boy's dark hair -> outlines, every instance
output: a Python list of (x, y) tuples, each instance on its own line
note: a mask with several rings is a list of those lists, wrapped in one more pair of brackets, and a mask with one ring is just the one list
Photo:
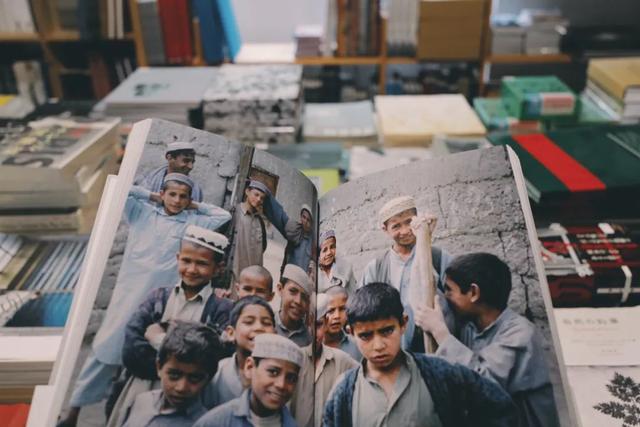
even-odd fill
[[(413, 211), (413, 215), (416, 216), (417, 216), (417, 208), (409, 208), (393, 216), (399, 215), (407, 211)], [(384, 221), (383, 225), (386, 227), (389, 220), (388, 218), (386, 221)]]
[(192, 322), (176, 321), (169, 329), (162, 343), (158, 352), (158, 361), (161, 368), (172, 355), (175, 359), (182, 363), (196, 364), (204, 368), (209, 375), (213, 376), (217, 370), (219, 361), (223, 354), (223, 346), (217, 333), (211, 328), (200, 323)]
[(194, 159), (196, 154), (194, 149), (183, 149), (181, 150), (177, 150), (167, 153), (167, 157), (168, 156), (172, 158), (176, 158), (181, 155), (194, 157)]
[(259, 276), (267, 280), (267, 285), (271, 292), (273, 291), (273, 279), (269, 271), (264, 267), (260, 265), (250, 265), (241, 270), (237, 282), (239, 282), (241, 277), (245, 274), (256, 276)]
[(358, 322), (366, 322), (392, 318), (397, 318), (401, 326), (403, 322), (404, 310), (401, 301), (399, 292), (391, 286), (385, 283), (377, 282), (373, 282), (358, 289), (349, 299), (346, 307), (348, 322), (351, 326)]
[(179, 185), (186, 186), (189, 190), (189, 196), (191, 196), (193, 191), (192, 187), (185, 183), (180, 181), (172, 180), (168, 180), (164, 182), (163, 181), (162, 188), (161, 186), (162, 191), (166, 191), (167, 188), (169, 183), (177, 184)]
[(273, 310), (269, 304), (262, 298), (254, 295), (250, 295), (239, 299), (240, 300), (236, 301), (230, 313), (229, 318), (229, 325), (235, 328), (237, 322), (241, 315), (244, 308), (250, 305), (259, 305), (263, 307), (267, 310), (274, 325), (275, 325), (275, 316)]
[(512, 285), (511, 278), (511, 273), (508, 265), (495, 255), (488, 253), (479, 252), (462, 255), (454, 258), (445, 271), (446, 276), (458, 285), (463, 293), (468, 292), (473, 282), (480, 288), (480, 301), (492, 307), (502, 310), (506, 309)]

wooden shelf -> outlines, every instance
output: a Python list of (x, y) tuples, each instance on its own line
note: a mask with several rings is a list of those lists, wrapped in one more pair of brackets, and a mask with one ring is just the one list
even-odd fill
[(39, 42), (39, 35), (36, 33), (18, 33), (4, 32), (0, 32), (0, 42), (13, 42), (28, 43)]
[(80, 36), (78, 30), (66, 30), (60, 29), (44, 35), (45, 41), (56, 42), (65, 42), (80, 41)]
[(485, 63), (498, 64), (521, 64), (544, 63), (567, 63), (571, 62), (571, 56), (564, 54), (537, 54), (533, 55), (519, 54), (514, 54), (510, 55), (491, 55), (485, 58)]
[(303, 57), (295, 58), (295, 63), (302, 65), (319, 65), (317, 66), (326, 65), (376, 65), (382, 63), (383, 59), (379, 56), (361, 57), (329, 57), (322, 56), (318, 57)]

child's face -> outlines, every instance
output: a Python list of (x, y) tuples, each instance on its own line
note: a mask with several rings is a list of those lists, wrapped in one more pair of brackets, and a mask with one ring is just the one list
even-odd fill
[(371, 367), (377, 370), (383, 370), (390, 366), (400, 351), (402, 336), (406, 328), (406, 319), (402, 326), (396, 317), (364, 322), (357, 322), (352, 325), (353, 334), (358, 348)]
[(252, 401), (252, 405), (262, 410), (259, 412), (269, 411), (274, 412), (280, 410), (290, 399), (295, 389), (298, 379), (299, 367), (295, 364), (291, 362), (279, 359), (262, 359), (256, 367), (253, 358), (248, 358), (246, 366), (247, 375), (251, 377)]
[(188, 287), (200, 287), (210, 282), (213, 276), (218, 272), (219, 266), (214, 260), (214, 253), (210, 249), (187, 242), (182, 242), (180, 251), (177, 255), (178, 267), (179, 274), (184, 285)]
[(254, 345), (254, 339), (257, 335), (265, 333), (275, 333), (274, 325), (270, 314), (266, 308), (256, 304), (246, 305), (242, 311), (235, 326), (229, 326), (227, 330), (229, 337), (235, 341), (237, 348), (248, 352), (253, 351)]
[(336, 239), (332, 237), (325, 240), (322, 244), (320, 249), (319, 264), (327, 267), (333, 264), (335, 260), (336, 252)]
[(398, 214), (390, 218), (383, 227), (383, 229), (398, 245), (409, 246), (415, 244), (416, 238), (411, 228), (411, 220), (416, 214), (415, 210), (409, 209)]
[(180, 154), (174, 157), (170, 155), (167, 156), (168, 166), (168, 173), (180, 173), (188, 175), (193, 168), (195, 161), (195, 155), (191, 154)]
[(449, 278), (447, 277), (444, 288), (445, 290), (444, 295), (455, 314), (463, 318), (469, 318), (474, 312), (475, 305), (473, 300), (474, 298), (470, 289), (467, 293), (463, 293), (460, 288), (459, 285)]
[(339, 333), (345, 327), (347, 320), (346, 308), (347, 300), (347, 295), (342, 295), (338, 294), (330, 297), (327, 309), (327, 313), (326, 317), (328, 322), (327, 332), (330, 334), (335, 335)]
[(309, 233), (311, 231), (312, 225), (312, 218), (309, 212), (306, 209), (301, 211), (300, 217), (301, 223), (303, 230), (305, 233)]
[(166, 400), (172, 407), (180, 409), (189, 406), (198, 395), (210, 377), (205, 369), (198, 364), (192, 363), (184, 363), (177, 360), (174, 356), (170, 356), (166, 362), (161, 366), (157, 362), (157, 367), (158, 375), (161, 381), (162, 389)]
[(281, 310), (292, 320), (296, 322), (299, 321), (303, 321), (306, 317), (309, 310), (310, 302), (309, 295), (296, 283), (289, 280), (283, 286), (279, 285), (281, 298)]
[(265, 193), (257, 189), (253, 188), (250, 188), (245, 191), (246, 199), (247, 203), (253, 208), (257, 210), (261, 209), (263, 205), (266, 195)]
[(241, 273), (238, 283), (235, 284), (238, 298), (242, 298), (246, 296), (255, 295), (267, 301), (271, 301), (273, 294), (271, 286), (269, 286), (269, 280), (263, 276), (244, 273)]
[(162, 199), (165, 212), (170, 215), (176, 215), (183, 211), (191, 202), (190, 188), (188, 185), (172, 182), (168, 182), (165, 190), (160, 191), (160, 195)]

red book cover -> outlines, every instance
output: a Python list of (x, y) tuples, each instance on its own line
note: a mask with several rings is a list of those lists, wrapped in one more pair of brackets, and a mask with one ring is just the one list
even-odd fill
[(175, 8), (175, 14), (173, 18), (179, 35), (179, 39), (181, 56), (181, 63), (186, 64), (190, 64), (193, 57), (193, 46), (191, 28), (191, 14), (189, 8), (189, 0), (174, 0)]
[(158, 0), (158, 6), (165, 50), (166, 57), (168, 62), (173, 64), (182, 63), (182, 59), (181, 44), (179, 38), (179, 34), (176, 16), (175, 4), (174, 0)]

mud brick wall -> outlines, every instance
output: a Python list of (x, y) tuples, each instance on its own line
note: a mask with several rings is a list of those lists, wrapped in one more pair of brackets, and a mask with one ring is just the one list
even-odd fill
[[(412, 195), (416, 200), (419, 212), (431, 212), (438, 217), (433, 243), (448, 251), (453, 256), (475, 251), (491, 252), (504, 260), (511, 268), (513, 286), (509, 303), (511, 308), (533, 321), (542, 333), (549, 362), (554, 360), (551, 335), (523, 215), (507, 153), (503, 146), (448, 156), (445, 163), (437, 159), (405, 165), (344, 184), (320, 198), (320, 232), (333, 227), (336, 231), (338, 257), (347, 258), (352, 264), (358, 281), (367, 263), (391, 246), (391, 241), (381, 229), (377, 219), (378, 210), (389, 200), (400, 195)], [(554, 361), (550, 365), (554, 387), (561, 381)], [(567, 411), (560, 406), (559, 411)]]

